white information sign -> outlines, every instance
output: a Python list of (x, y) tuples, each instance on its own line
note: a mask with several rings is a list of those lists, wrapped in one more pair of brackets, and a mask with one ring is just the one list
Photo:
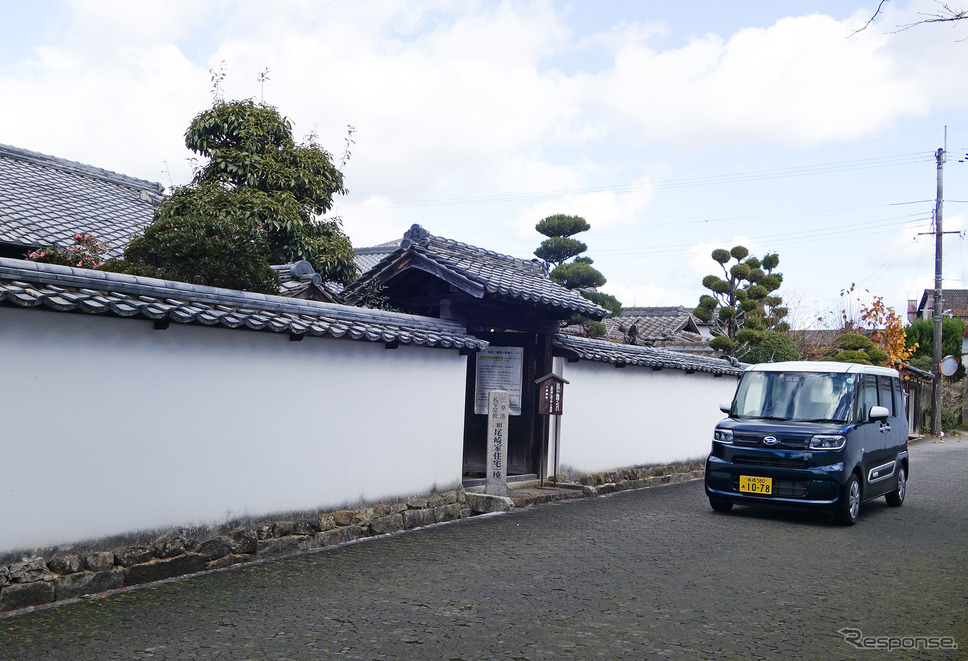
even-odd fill
[(475, 413), (483, 415), (488, 414), (488, 393), (493, 390), (507, 391), (509, 400), (509, 414), (514, 415), (521, 415), (523, 358), (523, 347), (501, 347), (489, 346), (477, 353), (477, 369), (475, 389)]

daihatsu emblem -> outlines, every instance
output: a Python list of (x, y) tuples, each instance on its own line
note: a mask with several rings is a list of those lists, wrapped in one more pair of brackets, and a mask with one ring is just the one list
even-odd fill
[(764, 444), (772, 446), (777, 444), (780, 442), (779, 441), (776, 437), (772, 436), (766, 436), (763, 440)]

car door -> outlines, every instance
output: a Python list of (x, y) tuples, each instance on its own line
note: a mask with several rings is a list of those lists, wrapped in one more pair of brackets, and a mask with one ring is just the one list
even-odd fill
[(871, 423), (877, 427), (879, 439), (876, 450), (872, 456), (868, 469), (868, 481), (870, 489), (867, 496), (872, 497), (885, 493), (893, 488), (898, 446), (896, 439), (899, 432), (905, 428), (903, 413), (896, 405), (896, 399), (893, 384), (894, 379), (889, 376), (880, 375), (876, 377), (877, 385), (878, 404), (889, 411), (887, 419)]
[(851, 455), (861, 468), (863, 496), (866, 499), (872, 497), (874, 492), (881, 486), (875, 482), (871, 485), (871, 469), (876, 468), (886, 449), (886, 441), (879, 422), (870, 420), (869, 413), (872, 406), (878, 405), (878, 383), (875, 375), (864, 374), (859, 376), (855, 400), (855, 419), (858, 425), (850, 434), (850, 443), (854, 446)]

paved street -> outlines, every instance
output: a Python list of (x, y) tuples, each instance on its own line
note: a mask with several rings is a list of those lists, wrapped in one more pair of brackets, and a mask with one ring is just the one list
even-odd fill
[[(822, 515), (735, 508), (730, 515), (713, 514), (697, 481), (536, 507), (504, 515), (487, 516), (290, 558), (190, 578), (0, 620), (0, 659), (551, 659), (892, 658), (968, 658), (968, 440), (923, 441), (911, 446), (912, 466), (907, 503), (897, 510), (879, 500), (866, 506), (856, 527), (843, 529)], [(864, 651), (851, 646), (837, 630), (854, 628), (867, 637), (949, 636), (961, 647), (958, 651)]]

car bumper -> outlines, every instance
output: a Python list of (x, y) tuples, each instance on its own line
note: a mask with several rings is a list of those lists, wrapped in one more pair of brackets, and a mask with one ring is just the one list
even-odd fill
[[(830, 506), (837, 503), (845, 477), (844, 463), (839, 463), (802, 469), (780, 468), (735, 464), (721, 458), (711, 455), (707, 458), (705, 470), (705, 488), (707, 495), (722, 498), (734, 503), (791, 505), (796, 506)], [(772, 478), (773, 493), (769, 495), (747, 493), (739, 491), (739, 475), (766, 477)]]

